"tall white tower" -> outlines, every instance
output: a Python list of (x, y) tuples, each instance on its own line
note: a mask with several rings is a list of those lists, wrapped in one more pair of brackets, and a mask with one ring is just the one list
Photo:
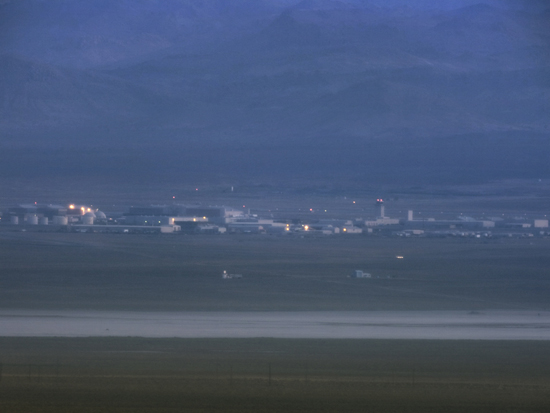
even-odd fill
[(379, 218), (385, 218), (384, 203), (383, 199), (381, 198), (380, 198), (376, 200), (376, 204), (379, 210)]

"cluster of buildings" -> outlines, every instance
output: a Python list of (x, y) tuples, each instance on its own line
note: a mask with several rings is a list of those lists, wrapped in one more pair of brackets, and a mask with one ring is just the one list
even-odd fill
[(47, 204), (20, 204), (0, 212), (0, 224), (17, 228), (33, 228), (37, 230), (56, 230), (82, 232), (145, 233), (261, 233), (284, 234), (298, 233), (311, 235), (354, 234), (364, 234), (379, 233), (404, 237), (419, 236), (471, 236), (476, 237), (501, 236), (519, 236), (550, 235), (548, 219), (535, 219), (531, 221), (516, 219), (490, 218), (482, 220), (461, 216), (453, 220), (437, 220), (433, 218), (415, 219), (413, 211), (409, 210), (406, 219), (386, 217), (383, 199), (376, 199), (376, 219), (285, 219), (263, 218), (243, 210), (226, 207), (194, 205), (158, 205), (129, 207), (125, 212), (109, 216), (93, 206), (71, 204), (66, 206)]
[(408, 237), (411, 236), (438, 236), (442, 237), (449, 236), (474, 237), (478, 238), (485, 237), (530, 237), (536, 235), (550, 236), (548, 219), (526, 219), (522, 217), (507, 219), (500, 217), (491, 217), (484, 219), (477, 219), (467, 216), (460, 216), (453, 220), (437, 220), (433, 218), (419, 219), (414, 219), (413, 211), (409, 209), (407, 219), (402, 224), (404, 229), (393, 232), (395, 235)]
[(45, 226), (53, 225), (56, 226), (65, 226), (75, 224), (92, 225), (95, 223), (107, 223), (107, 216), (102, 212), (90, 206), (86, 206), (71, 204), (66, 206), (51, 204), (41, 204), (35, 203), (33, 204), (21, 204), (11, 207), (4, 211), (0, 212), (0, 219), (2, 223), (14, 225)]

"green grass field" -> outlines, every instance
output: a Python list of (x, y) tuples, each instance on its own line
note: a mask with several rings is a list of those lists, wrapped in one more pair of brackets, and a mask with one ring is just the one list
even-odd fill
[(361, 340), (191, 339), (88, 338), (84, 339), (25, 338), (0, 338), (2, 377), (0, 384), (0, 410), (10, 412), (68, 412), (72, 411), (115, 412), (225, 411), (246, 412), (320, 411), (333, 412), (369, 411), (382, 412), (470, 411), (475, 412), (545, 412), (550, 404), (550, 343), (536, 342)]

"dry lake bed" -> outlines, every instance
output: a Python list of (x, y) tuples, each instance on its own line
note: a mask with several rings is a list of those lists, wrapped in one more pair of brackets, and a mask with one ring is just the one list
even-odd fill
[(487, 311), (477, 312), (455, 311), (381, 311), (369, 312), (337, 311), (299, 312), (151, 312), (91, 311), (1, 310), (0, 315), (0, 337), (93, 337), (202, 338), (258, 338), (359, 339), (438, 339), (455, 340), (459, 339), (478, 340), (550, 340), (550, 312), (520, 311)]

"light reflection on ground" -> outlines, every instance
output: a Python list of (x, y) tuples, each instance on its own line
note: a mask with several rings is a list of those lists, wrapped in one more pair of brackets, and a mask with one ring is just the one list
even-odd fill
[(337, 339), (349, 338), (366, 339), (439, 339), (550, 340), (550, 312), (516, 311), (486, 311), (473, 313), (456, 311), (402, 312), (204, 312), (141, 312), (93, 311), (0, 310), (0, 336), (58, 336), (62, 337), (115, 336), (200, 338), (210, 337), (229, 338), (248, 338), (259, 337)]

